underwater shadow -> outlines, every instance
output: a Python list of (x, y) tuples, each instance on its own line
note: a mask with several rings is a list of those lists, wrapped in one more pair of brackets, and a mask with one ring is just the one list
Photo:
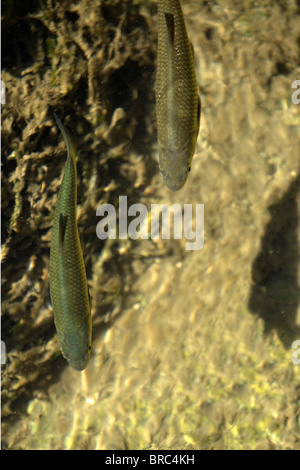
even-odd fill
[(299, 173), (279, 202), (268, 207), (271, 218), (266, 227), (265, 233), (262, 238), (260, 251), (254, 260), (252, 266), (252, 286), (249, 297), (248, 306), (249, 310), (264, 320), (264, 332), (267, 336), (272, 330), (276, 330), (279, 338), (286, 350), (290, 348), (293, 340), (300, 339), (300, 327), (296, 325), (297, 308), (300, 302), (300, 288), (297, 277), (300, 258), (300, 249), (298, 240), (299, 222), (297, 197), (300, 190), (300, 173)]

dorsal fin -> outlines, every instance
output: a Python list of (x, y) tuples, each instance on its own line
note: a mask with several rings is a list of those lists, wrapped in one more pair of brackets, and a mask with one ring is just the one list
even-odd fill
[(174, 15), (169, 13), (164, 12), (166, 24), (169, 43), (169, 45), (173, 47), (174, 46), (175, 36), (175, 28)]
[(67, 216), (65, 216), (61, 213), (60, 212), (59, 219), (59, 250), (63, 251), (63, 246), (65, 234), (67, 222)]
[(200, 125), (201, 109), (201, 102), (199, 94), (198, 95), (198, 99), (197, 114), (197, 119), (198, 129)]

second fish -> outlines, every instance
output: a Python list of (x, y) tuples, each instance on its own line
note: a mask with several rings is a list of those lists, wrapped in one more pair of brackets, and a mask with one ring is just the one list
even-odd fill
[(160, 169), (167, 187), (173, 191), (177, 191), (185, 184), (195, 150), (200, 121), (200, 100), (198, 92), (194, 64), (193, 49), (188, 37), (182, 11), (179, 0), (158, 0), (158, 38), (157, 61), (156, 92), (156, 110)]

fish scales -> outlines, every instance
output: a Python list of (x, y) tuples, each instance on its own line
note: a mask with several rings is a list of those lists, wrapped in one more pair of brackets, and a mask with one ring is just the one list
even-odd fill
[(157, 61), (156, 90), (156, 110), (160, 168), (166, 184), (170, 189), (175, 191), (179, 189), (185, 184), (194, 154), (199, 127), (200, 117), (200, 102), (196, 79), (192, 46), (189, 40), (179, 0), (158, 0), (158, 38)]

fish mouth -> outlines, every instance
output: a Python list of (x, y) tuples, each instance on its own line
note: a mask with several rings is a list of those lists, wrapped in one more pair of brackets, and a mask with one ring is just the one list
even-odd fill
[(177, 191), (181, 189), (184, 185), (187, 179), (187, 177), (185, 177), (181, 179), (175, 178), (171, 178), (163, 175), (166, 186), (172, 191)]
[(171, 172), (161, 171), (164, 181), (167, 187), (172, 191), (177, 191), (181, 189), (184, 185), (186, 182), (188, 175), (188, 170), (183, 170), (185, 171)]
[(86, 361), (79, 363), (73, 363), (69, 361), (69, 364), (74, 370), (79, 371), (83, 371), (87, 366), (89, 361), (87, 359)]
[(66, 357), (65, 358), (70, 366), (75, 370), (78, 371), (83, 371), (87, 366), (89, 362), (89, 356), (88, 356), (79, 359), (75, 358), (76, 359), (72, 358)]
[(70, 366), (76, 371), (80, 371), (84, 370), (87, 366), (89, 362), (90, 354), (90, 341), (85, 332), (80, 332), (77, 331), (73, 332), (68, 332), (59, 336), (58, 338), (60, 343), (61, 349), (63, 356), (67, 361)]
[(184, 185), (188, 177), (190, 167), (189, 163), (191, 159), (187, 156), (189, 155), (185, 152), (179, 151), (176, 149), (160, 149), (159, 155), (160, 167), (160, 171), (163, 177), (165, 183), (168, 188), (172, 191), (177, 191), (181, 189)]

